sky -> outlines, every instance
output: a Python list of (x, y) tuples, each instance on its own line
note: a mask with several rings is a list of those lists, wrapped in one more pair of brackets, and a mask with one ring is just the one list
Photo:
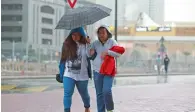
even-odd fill
[[(184, 22), (195, 22), (195, 0), (165, 0), (165, 8), (164, 13), (165, 11), (164, 20), (167, 21), (172, 21), (179, 22), (177, 21)], [(146, 11), (147, 14), (148, 5), (148, 1), (150, 0), (118, 0), (118, 4), (124, 4), (125, 1), (125, 6), (123, 5), (118, 5), (118, 9), (119, 8), (123, 8), (126, 7), (125, 16), (126, 18), (131, 20), (137, 18), (138, 15), (140, 11)], [(115, 0), (96, 0), (96, 2), (104, 5), (112, 9), (113, 9), (113, 12), (112, 12), (114, 15), (114, 6)], [(120, 14), (120, 9), (119, 10), (118, 14)], [(138, 3), (139, 5), (135, 4)], [(120, 20), (120, 17), (119, 18)]]
[(165, 21), (173, 21), (188, 22), (195, 22), (195, 0), (165, 0)]

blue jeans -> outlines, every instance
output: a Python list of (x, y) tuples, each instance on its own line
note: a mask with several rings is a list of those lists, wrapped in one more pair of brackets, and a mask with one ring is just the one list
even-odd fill
[(63, 100), (65, 112), (70, 112), (70, 110), (72, 102), (72, 97), (74, 90), (75, 86), (75, 84), (77, 88), (79, 93), (81, 96), (85, 108), (89, 108), (90, 106), (90, 97), (88, 91), (88, 80), (84, 81), (76, 81), (73, 79), (68, 77), (64, 77), (63, 79), (64, 93), (64, 102)]
[(114, 104), (112, 94), (112, 88), (113, 80), (114, 78), (110, 76), (105, 76), (94, 71), (94, 81), (96, 92), (97, 106), (98, 112), (105, 112), (105, 108), (107, 111), (114, 110)]

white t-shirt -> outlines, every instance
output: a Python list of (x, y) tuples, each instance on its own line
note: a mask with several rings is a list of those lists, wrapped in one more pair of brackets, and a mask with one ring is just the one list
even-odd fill
[(88, 74), (87, 65), (88, 67), (87, 58), (87, 53), (85, 45), (78, 44), (77, 57), (77, 59), (71, 60), (67, 60), (65, 64), (65, 69), (64, 76), (71, 78), (77, 81), (82, 81), (87, 80), (89, 79)]

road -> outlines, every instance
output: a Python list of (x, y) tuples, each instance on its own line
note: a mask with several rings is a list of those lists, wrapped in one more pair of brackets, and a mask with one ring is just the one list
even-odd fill
[[(160, 84), (155, 84), (127, 86), (119, 86), (113, 87), (113, 93), (115, 105), (116, 112), (195, 112), (195, 82), (187, 82), (186, 83), (182, 83)], [(2, 97), (2, 112), (63, 112), (63, 89), (57, 89), (57, 90), (42, 92), (27, 94), (2, 94), (1, 99)], [(74, 92), (73, 99), (72, 112), (84, 112), (83, 103), (82, 105), (81, 99), (77, 91)], [(89, 87), (90, 94), (91, 98), (91, 112), (96, 112), (96, 102), (95, 91), (93, 87)]]
[[(1, 87), (2, 94), (19, 93), (29, 93), (38, 92), (51, 91), (57, 89), (63, 88), (62, 84), (56, 82), (55, 78), (49, 78), (43, 79), (45, 78), (38, 79), (34, 79), (10, 79), (2, 80), (2, 85), (1, 83), (2, 89)], [(164, 83), (164, 77), (150, 76), (143, 76), (141, 77), (120, 77), (116, 78), (115, 82), (115, 86), (123, 86), (134, 85), (153, 84), (157, 84), (157, 83), (159, 79), (159, 83)], [(182, 83), (195, 82), (195, 75), (180, 75), (178, 76), (169, 76), (168, 78), (168, 82), (166, 83), (173, 84)], [(91, 79), (89, 82), (90, 87), (93, 87), (93, 82)]]

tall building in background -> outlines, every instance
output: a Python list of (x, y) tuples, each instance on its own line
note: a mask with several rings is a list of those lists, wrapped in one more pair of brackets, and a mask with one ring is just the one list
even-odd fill
[(64, 39), (64, 35), (65, 35), (63, 30), (55, 30), (55, 27), (60, 19), (64, 13), (65, 9), (65, 5), (64, 0), (3, 0), (1, 1), (2, 11), (2, 25), (1, 23), (2, 31), (1, 30), (2, 36), (1, 38), (2, 42), (2, 53), (8, 53), (13, 50), (12, 49), (12, 43), (14, 40), (15, 44), (15, 52), (21, 54), (19, 55), (23, 55), (26, 53), (26, 49), (28, 48), (33, 49), (36, 53), (38, 49), (42, 48), (41, 49), (46, 52), (43, 48), (47, 49), (49, 48), (55, 51), (60, 51), (61, 49), (62, 43)]
[(96, 0), (96, 3), (99, 4), (103, 5), (111, 9), (112, 9), (111, 14), (110, 16), (105, 18), (101, 20), (96, 23), (96, 27), (104, 24), (105, 25), (114, 25), (114, 17), (115, 11), (114, 13), (115, 9), (114, 10), (115, 6), (114, 8), (115, 4), (115, 0), (110, 1), (108, 0)]
[[(140, 13), (140, 12), (144, 12), (156, 22), (160, 24), (164, 22), (164, 7), (165, 5), (164, 0), (120, 0), (120, 1), (118, 0), (118, 25), (120, 26), (124, 26), (126, 22), (124, 21), (135, 21)], [(110, 1), (104, 0), (96, 0), (96, 3), (104, 5), (112, 9), (112, 11), (110, 17), (108, 17), (100, 21), (99, 24), (103, 24), (114, 25), (115, 13), (115, 0)]]
[(128, 21), (137, 21), (138, 15), (139, 17), (140, 12), (146, 12), (144, 13), (149, 14), (149, 0), (129, 0), (125, 3), (127, 4), (126, 7), (126, 11), (125, 16)]
[(126, 4), (127, 4), (126, 10), (126, 14), (125, 15), (128, 21), (133, 21), (137, 20), (138, 15), (139, 17), (140, 12), (144, 12), (145, 13), (154, 21), (159, 24), (163, 24), (164, 20), (164, 12), (165, 4), (165, 0), (128, 0)]
[(165, 0), (149, 0), (149, 14), (148, 14), (152, 20), (159, 24), (163, 24), (164, 22), (165, 17), (164, 16), (165, 2)]

